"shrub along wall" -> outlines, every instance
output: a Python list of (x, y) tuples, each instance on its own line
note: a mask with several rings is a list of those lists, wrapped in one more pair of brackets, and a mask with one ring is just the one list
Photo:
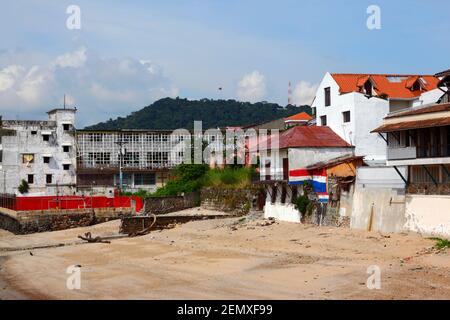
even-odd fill
[(252, 207), (258, 196), (260, 189), (253, 187), (237, 189), (213, 187), (208, 187), (201, 190), (200, 196), (202, 208), (215, 210), (233, 213), (237, 215), (244, 215), (248, 213)]

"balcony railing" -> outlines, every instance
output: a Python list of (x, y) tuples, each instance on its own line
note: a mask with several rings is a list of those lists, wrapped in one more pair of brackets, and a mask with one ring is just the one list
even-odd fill
[(416, 159), (417, 155), (416, 147), (400, 147), (396, 148), (388, 148), (387, 153), (388, 159), (391, 160)]

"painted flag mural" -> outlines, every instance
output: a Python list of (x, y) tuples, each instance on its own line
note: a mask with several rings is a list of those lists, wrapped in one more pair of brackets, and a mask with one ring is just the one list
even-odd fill
[(306, 180), (312, 184), (313, 190), (318, 196), (320, 202), (324, 202), (324, 203), (328, 202), (329, 197), (327, 191), (327, 183), (326, 185), (327, 180), (326, 169), (311, 170), (301, 169), (289, 170), (289, 184), (294, 185), (302, 185)]

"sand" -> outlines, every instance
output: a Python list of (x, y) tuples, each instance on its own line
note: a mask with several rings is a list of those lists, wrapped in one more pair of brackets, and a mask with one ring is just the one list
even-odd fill
[[(113, 240), (111, 244), (83, 244), (76, 239), (77, 235), (89, 231), (94, 235), (110, 235), (118, 232), (119, 222), (115, 221), (91, 227), (22, 236), (7, 235), (0, 238), (0, 299), (253, 299), (450, 299), (450, 260), (449, 251), (436, 252), (430, 249), (435, 242), (415, 234), (382, 234), (341, 228), (321, 227), (281, 222), (261, 227), (261, 220), (243, 220), (238, 218), (190, 222), (170, 230), (156, 231), (142, 237)], [(81, 290), (69, 290), (66, 285), (67, 267), (72, 265), (81, 265)], [(368, 277), (367, 268), (373, 265), (379, 266), (381, 273), (381, 289), (368, 289), (366, 283)], [(32, 249), (32, 247), (55, 246), (43, 249)]]

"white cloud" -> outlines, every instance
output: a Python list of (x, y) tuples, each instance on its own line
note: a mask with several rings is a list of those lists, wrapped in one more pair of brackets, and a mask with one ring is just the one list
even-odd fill
[(304, 81), (300, 81), (300, 82), (296, 84), (293, 90), (292, 95), (292, 101), (294, 105), (310, 105), (312, 102), (315, 96), (318, 86), (317, 84), (312, 84), (308, 82)]
[(170, 80), (165, 77), (160, 67), (156, 64), (147, 60), (121, 59), (106, 59), (99, 56), (82, 47), (74, 51), (63, 54), (46, 63), (42, 63), (38, 65), (26, 66), (20, 62), (0, 67), (0, 111), (5, 118), (18, 115), (22, 118), (28, 118), (30, 113), (44, 115), (47, 110), (62, 105), (62, 97), (66, 93), (66, 105), (70, 107), (76, 106), (79, 110), (77, 117), (79, 127), (121, 115), (125, 115), (160, 98), (169, 96), (173, 97), (178, 95), (178, 89), (173, 86)]
[(256, 70), (251, 73), (247, 74), (239, 81), (238, 85), (237, 94), (237, 98), (242, 101), (250, 102), (254, 103), (262, 100), (266, 95), (266, 90), (265, 77), (258, 71)]
[(78, 68), (82, 66), (83, 66), (87, 59), (87, 49), (84, 47), (80, 48), (74, 52), (64, 54), (56, 58), (54, 65), (57, 66), (64, 68), (67, 67)]

